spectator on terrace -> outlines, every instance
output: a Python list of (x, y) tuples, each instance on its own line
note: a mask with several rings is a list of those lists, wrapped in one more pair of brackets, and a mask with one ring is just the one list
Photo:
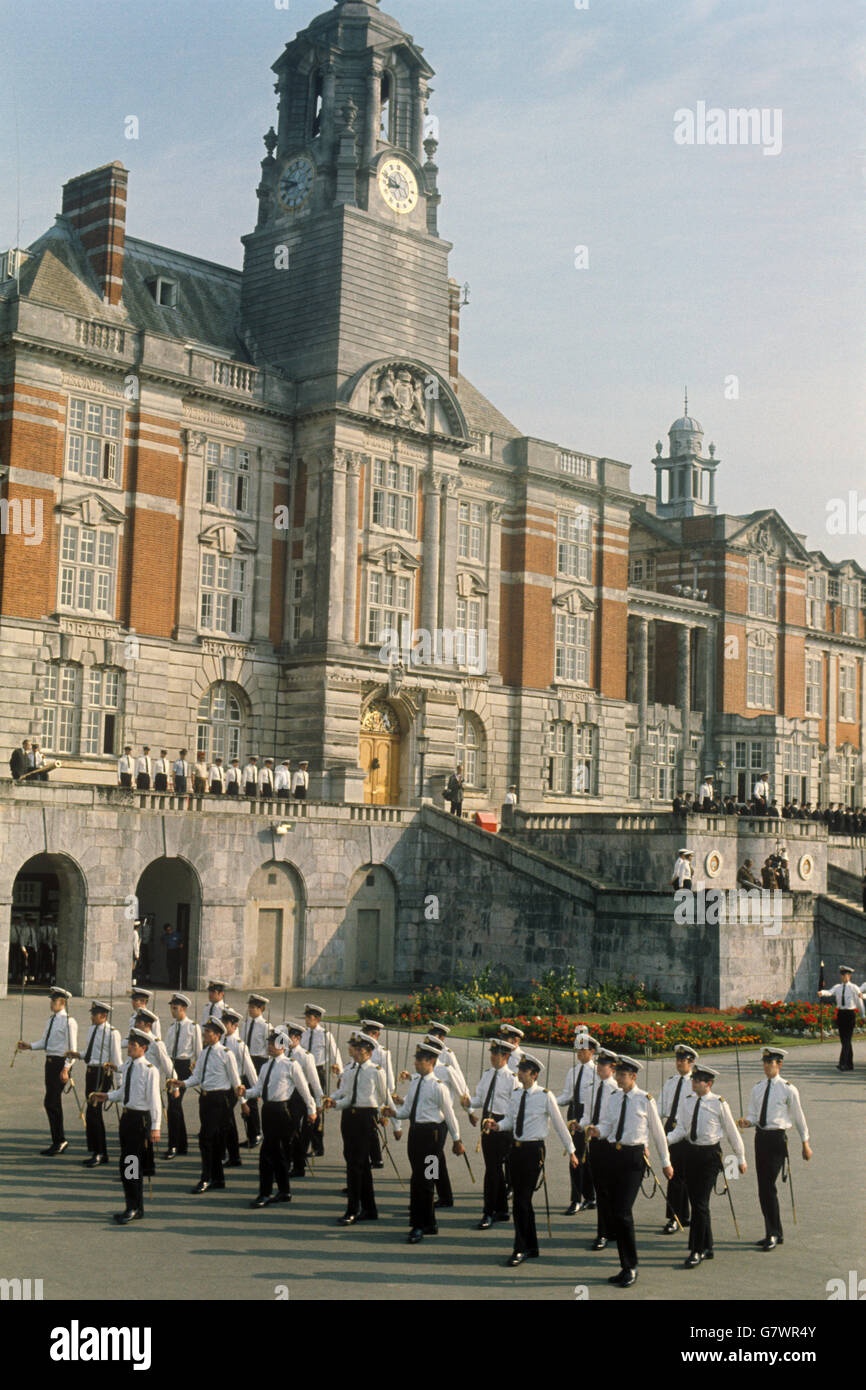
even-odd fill
[(755, 875), (753, 871), (753, 861), (748, 857), (738, 871), (737, 876), (737, 885), (744, 888), (761, 887), (761, 883)]

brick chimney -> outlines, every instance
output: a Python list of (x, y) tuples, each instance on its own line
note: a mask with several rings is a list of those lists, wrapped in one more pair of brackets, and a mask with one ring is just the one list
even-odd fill
[(448, 281), (449, 299), (449, 376), (452, 382), (456, 383), (459, 372), (458, 364), (459, 358), (460, 312), (461, 288), (453, 278)]
[(112, 305), (121, 303), (122, 293), (128, 172), (118, 160), (72, 179), (63, 186), (62, 212), (77, 229), (99, 283), (104, 301)]

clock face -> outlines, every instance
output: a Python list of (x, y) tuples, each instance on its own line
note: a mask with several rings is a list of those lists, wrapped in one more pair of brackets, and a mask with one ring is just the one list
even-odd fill
[(278, 193), (281, 203), (291, 210), (297, 210), (305, 204), (311, 192), (315, 176), (315, 168), (308, 158), (302, 156), (293, 159), (285, 168), (278, 184)]
[(380, 167), (378, 177), (378, 185), (382, 196), (387, 205), (397, 212), (403, 214), (411, 213), (417, 205), (419, 197), (418, 183), (410, 167), (398, 158), (388, 158)]

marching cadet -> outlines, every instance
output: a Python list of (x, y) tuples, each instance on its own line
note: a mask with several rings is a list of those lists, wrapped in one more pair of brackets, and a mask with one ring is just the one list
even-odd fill
[(226, 795), (238, 797), (240, 795), (242, 775), (238, 758), (233, 758), (229, 766), (226, 771)]
[(483, 1123), (489, 1133), (513, 1132), (514, 1138), (509, 1160), (515, 1233), (513, 1253), (506, 1262), (508, 1267), (515, 1267), (528, 1258), (538, 1258), (539, 1252), (532, 1200), (540, 1175), (544, 1180), (545, 1146), (550, 1121), (569, 1154), (572, 1166), (577, 1164), (575, 1147), (552, 1093), (536, 1084), (543, 1064), (530, 1053), (525, 1053), (520, 1061), (517, 1074), (519, 1084), (510, 1097), (508, 1110), (499, 1122), (490, 1117)]
[[(259, 1156), (259, 1193), (249, 1205), (254, 1208), (292, 1201), (287, 1157), (291, 1150), (296, 1125), (292, 1116), (292, 1101), (298, 1096), (311, 1123), (315, 1119), (316, 1106), (304, 1076), (302, 1068), (290, 1055), (288, 1035), (280, 1029), (269, 1032), (267, 1043), (267, 1057), (254, 1085), (242, 1092), (245, 1112), (251, 1099), (261, 1098), (263, 1138)], [(277, 1193), (273, 1194), (274, 1181), (277, 1185)]]
[(210, 980), (207, 988), (208, 1004), (203, 1008), (201, 1020), (202, 1028), (210, 1018), (221, 1018), (225, 1007), (224, 1000), (224, 994), (227, 987), (226, 983), (218, 980)]
[(465, 1152), (453, 1106), (446, 1085), (434, 1076), (438, 1055), (436, 1048), (427, 1042), (419, 1042), (415, 1052), (416, 1076), (404, 1101), (395, 1109), (391, 1099), (383, 1111), (383, 1116), (409, 1120), (408, 1153), (411, 1168), (410, 1191), (410, 1232), (407, 1243), (418, 1244), (425, 1235), (438, 1235), (434, 1206), (434, 1166), (430, 1162), (431, 1157), (438, 1156), (440, 1145), (439, 1130), (443, 1122), (452, 1136), (454, 1154), (461, 1155)]
[[(120, 1033), (108, 1023), (112, 1006), (96, 999), (90, 1007), (91, 1025), (89, 1029), (83, 1057), (85, 1065), (85, 1097), (100, 1089), (102, 1085), (111, 1082), (114, 1071), (120, 1071), (122, 1063)], [(89, 1156), (81, 1165), (91, 1168), (108, 1163), (107, 1142), (102, 1105), (94, 1103), (85, 1105), (85, 1123)], [(83, 1055), (76, 1052), (68, 1055), (78, 1060)]]
[(469, 1090), (455, 1054), (448, 1046), (446, 1040), (451, 1030), (449, 1026), (434, 1020), (429, 1020), (427, 1030), (427, 1037), (439, 1041), (442, 1047), (441, 1062), (451, 1069), (459, 1087), (459, 1094), (461, 1098), (469, 1095)]
[[(150, 1040), (144, 1059), (155, 1068), (159, 1076), (161, 1091), (163, 1082), (167, 1082), (175, 1079), (175, 1070), (168, 1053), (162, 1040), (154, 1037), (152, 1031), (153, 1024), (156, 1020), (156, 1016), (151, 1010), (143, 1009), (137, 1013), (136, 1028), (147, 1035)], [(152, 1155), (150, 1162), (154, 1163)], [(151, 1168), (151, 1173), (155, 1170)]]
[(211, 1017), (202, 1025), (203, 1049), (187, 1081), (175, 1080), (171, 1088), (174, 1093), (197, 1086), (200, 1092), (199, 1105), (200, 1126), (199, 1141), (202, 1163), (201, 1177), (198, 1183), (191, 1191), (195, 1196), (213, 1189), (225, 1189), (222, 1158), (227, 1128), (231, 1114), (229, 1101), (232, 1094), (241, 1095), (241, 1084), (234, 1055), (220, 1044), (226, 1030), (221, 1018)]
[(257, 756), (251, 756), (243, 771), (244, 794), (246, 797), (255, 799), (258, 793), (259, 777), (259, 773), (258, 760)]
[[(462, 1105), (471, 1098), (464, 1090), (465, 1082), (459, 1068), (455, 1072), (456, 1060), (452, 1051), (445, 1047), (439, 1035), (430, 1032), (422, 1040), (437, 1053), (437, 1061), (434, 1071), (434, 1076), (448, 1087), (453, 1097), (452, 1104)], [(448, 1129), (444, 1121), (439, 1124), (438, 1137), (438, 1157), (437, 1174), (434, 1181), (436, 1193), (435, 1207), (450, 1208), (454, 1206), (453, 1191), (448, 1170), (445, 1148)], [(395, 1137), (399, 1138), (402, 1131), (395, 1127)], [(403, 1072), (401, 1078), (410, 1079), (407, 1073)]]
[(570, 1166), (570, 1203), (565, 1214), (572, 1215), (583, 1209), (594, 1209), (596, 1205), (595, 1192), (590, 1166), (586, 1162), (586, 1137), (584, 1131), (584, 1116), (595, 1088), (595, 1056), (600, 1046), (597, 1040), (577, 1028), (573, 1044), (577, 1062), (569, 1070), (564, 1081), (562, 1092), (556, 1099), (558, 1105), (567, 1105), (567, 1126), (574, 1139), (579, 1166)]
[(675, 1128), (670, 1133), (670, 1147), (680, 1146), (682, 1165), (692, 1212), (689, 1251), (684, 1267), (695, 1268), (704, 1260), (714, 1258), (710, 1205), (716, 1177), (723, 1164), (721, 1141), (726, 1138), (737, 1159), (740, 1175), (747, 1171), (743, 1143), (729, 1106), (723, 1098), (712, 1093), (712, 1085), (719, 1073), (702, 1062), (695, 1062), (691, 1072), (692, 1093), (682, 1097)]
[(520, 1087), (517, 1078), (508, 1065), (508, 1059), (512, 1051), (512, 1044), (504, 1039), (496, 1038), (490, 1041), (490, 1067), (482, 1074), (474, 1095), (462, 1101), (473, 1127), (478, 1124), (478, 1112), (481, 1111), (481, 1147), (485, 1166), (482, 1219), (475, 1228), (479, 1230), (489, 1229), (494, 1223), (509, 1220), (507, 1169), (512, 1140), (511, 1131), (486, 1131), (484, 1123), (489, 1118), (498, 1123), (508, 1112), (512, 1095)]
[(66, 1014), (66, 1003), (72, 996), (70, 992), (53, 985), (48, 991), (51, 1014), (40, 1039), (32, 1043), (21, 1041), (17, 1042), (17, 1050), (46, 1051), (44, 1072), (45, 1092), (43, 1105), (49, 1120), (51, 1139), (50, 1147), (40, 1152), (42, 1156), (58, 1156), (69, 1146), (65, 1138), (62, 1105), (63, 1089), (68, 1081), (77, 1050), (77, 1023)]
[[(360, 1024), (361, 1028), (366, 1034), (374, 1039), (376, 1045), (371, 1060), (385, 1071), (389, 1097), (395, 1098), (395, 1080), (392, 1059), (390, 1053), (380, 1042), (380, 1036), (384, 1025), (378, 1021), (363, 1019)], [(371, 1166), (375, 1169), (384, 1168), (378, 1125), (374, 1132), (371, 1157)]]
[(209, 785), (209, 791), (211, 795), (222, 796), (225, 791), (226, 770), (224, 769), (222, 757), (218, 756), (210, 766), (208, 775)]
[(150, 757), (150, 746), (144, 745), (142, 755), (136, 760), (136, 789), (146, 791), (151, 789), (152, 765), (152, 760)]
[(187, 756), (188, 750), (184, 748), (179, 750), (179, 756), (173, 764), (173, 772), (174, 790), (177, 795), (184, 795), (188, 789), (188, 783), (191, 773), (190, 765)]
[[(248, 999), (248, 1016), (243, 1025), (242, 1036), (251, 1056), (257, 1075), (267, 1059), (267, 1040), (270, 1030), (263, 1011), (269, 1007), (270, 1000), (263, 995), (252, 993)], [(245, 1125), (247, 1136), (247, 1147), (253, 1148), (262, 1142), (262, 1138), (257, 1099), (253, 1099), (248, 1105), (249, 1114), (245, 1111)]]
[(839, 965), (840, 982), (830, 989), (819, 990), (819, 997), (833, 999), (837, 1008), (837, 1027), (841, 1045), (840, 1057), (836, 1068), (842, 1071), (851, 1071), (854, 1066), (852, 1040), (857, 1014), (864, 1018), (864, 1003), (860, 989), (852, 983), (853, 968), (847, 965)]
[(132, 746), (125, 746), (123, 754), (118, 760), (117, 766), (118, 780), (119, 787), (131, 789), (132, 785), (134, 762), (132, 755)]
[[(302, 1178), (306, 1176), (306, 1155), (316, 1132), (315, 1126), (309, 1119), (306, 1108), (302, 1105), (300, 1095), (297, 1091), (290, 1099), (290, 1111), (295, 1122), (291, 1145), (291, 1177)], [(289, 1051), (287, 1055), (300, 1066), (315, 1103), (317, 1114), (322, 1109), (323, 1093), (312, 1054), (301, 1046), (301, 1039), (305, 1028), (300, 1022), (290, 1021), (280, 1026), (288, 1035)]]
[(759, 1200), (765, 1223), (765, 1238), (757, 1243), (761, 1249), (768, 1251), (783, 1243), (783, 1235), (776, 1184), (787, 1157), (790, 1166), (786, 1131), (795, 1124), (802, 1142), (802, 1157), (806, 1162), (812, 1158), (808, 1129), (797, 1088), (780, 1076), (781, 1066), (787, 1052), (777, 1047), (764, 1047), (762, 1055), (763, 1067), (766, 1079), (757, 1083), (751, 1093), (746, 1116), (738, 1121), (739, 1129), (755, 1127), (755, 1162)]
[(158, 758), (154, 765), (154, 790), (157, 792), (167, 792), (169, 788), (169, 779), (171, 772), (171, 766), (167, 750), (161, 748), (159, 760)]
[[(301, 1038), (301, 1046), (312, 1054), (323, 1092), (326, 1096), (331, 1090), (328, 1078), (328, 1067), (331, 1074), (339, 1077), (343, 1069), (342, 1059), (336, 1041), (330, 1031), (323, 1028), (322, 1021), (326, 1013), (320, 1005), (307, 1003), (304, 1007), (305, 1030)], [(312, 1150), (315, 1156), (320, 1157), (324, 1154), (322, 1119), (320, 1115), (312, 1140)]]
[(593, 1079), (593, 1089), (584, 1112), (584, 1131), (587, 1138), (585, 1162), (591, 1166), (597, 1209), (597, 1232), (595, 1242), (589, 1247), (593, 1252), (605, 1249), (609, 1241), (616, 1239), (611, 1212), (609, 1171), (609, 1143), (599, 1137), (592, 1139), (588, 1137), (591, 1127), (597, 1131), (610, 1097), (619, 1091), (614, 1077), (617, 1055), (600, 1047), (595, 1060), (595, 1073)]
[[(690, 1092), (693, 1067), (699, 1059), (695, 1050), (684, 1044), (678, 1044), (674, 1049), (676, 1074), (668, 1078), (663, 1085), (658, 1107), (666, 1135), (670, 1136), (676, 1127), (682, 1104)], [(686, 1145), (684, 1139), (673, 1142), (668, 1138), (671, 1165), (675, 1175), (668, 1185), (666, 1204), (666, 1222), (662, 1233), (671, 1234), (678, 1230), (677, 1219), (684, 1230), (690, 1226), (690, 1211), (688, 1191), (685, 1174)]]
[(611, 1145), (609, 1156), (609, 1189), (612, 1227), (616, 1236), (621, 1266), (620, 1273), (607, 1281), (618, 1287), (630, 1287), (636, 1282), (638, 1259), (634, 1233), (633, 1207), (646, 1167), (645, 1151), (651, 1137), (662, 1164), (664, 1174), (669, 1180), (673, 1175), (666, 1138), (653, 1097), (637, 1087), (637, 1076), (642, 1064), (626, 1056), (619, 1056), (616, 1065), (616, 1077), (621, 1093), (608, 1099), (598, 1126), (590, 1126), (587, 1137), (607, 1139)]
[(126, 1204), (125, 1211), (114, 1214), (114, 1220), (122, 1226), (144, 1218), (143, 1199), (144, 1177), (153, 1174), (153, 1151), (159, 1141), (162, 1112), (158, 1070), (146, 1061), (145, 1054), (150, 1043), (149, 1034), (133, 1027), (129, 1033), (127, 1044), (128, 1059), (123, 1067), (117, 1088), (107, 1092), (95, 1092), (91, 1099), (96, 1105), (109, 1101), (122, 1105), (119, 1130), (120, 1150), (120, 1173)]
[[(187, 1080), (202, 1049), (201, 1031), (198, 1024), (186, 1015), (192, 1001), (183, 993), (175, 993), (170, 999), (169, 1003), (173, 1021), (167, 1031), (166, 1046), (176, 1077), (183, 1081)], [(183, 1093), (174, 1093), (169, 1087), (167, 1104), (168, 1148), (164, 1156), (168, 1160), (188, 1154), (188, 1138), (183, 1112)]]
[[(135, 985), (129, 992), (133, 1010), (128, 1026), (127, 1033), (138, 1026), (136, 1020), (141, 1009), (148, 1009), (153, 992), (148, 989)], [(150, 1029), (152, 1036), (158, 1040), (161, 1036), (161, 1026), (158, 1018), (154, 1012), (153, 1016), (154, 1020)]]
[(512, 1042), (513, 1046), (508, 1062), (509, 1069), (516, 1074), (520, 1060), (524, 1054), (520, 1045), (525, 1034), (521, 1029), (509, 1024), (502, 1024), (498, 1030), (501, 1037)]
[(362, 1033), (357, 1035), (355, 1050), (358, 1062), (351, 1079), (351, 1085), (340, 1089), (334, 1097), (326, 1096), (323, 1103), (326, 1108), (336, 1108), (344, 1112), (342, 1130), (347, 1171), (347, 1209), (338, 1223), (345, 1226), (378, 1219), (370, 1160), (371, 1138), (380, 1110), (389, 1103), (385, 1073), (370, 1061), (375, 1045), (374, 1040)]
[[(234, 1054), (243, 1087), (254, 1087), (257, 1080), (257, 1072), (248, 1048), (237, 1030), (243, 1016), (232, 1008), (227, 1007), (223, 1009), (222, 1020), (226, 1028), (224, 1046)], [(228, 1161), (225, 1166), (230, 1167), (238, 1167), (242, 1166), (239, 1150), (239, 1142), (234, 1112), (237, 1102), (237, 1097), (232, 1096), (230, 1103), (231, 1112), (227, 1128), (227, 1141)]]

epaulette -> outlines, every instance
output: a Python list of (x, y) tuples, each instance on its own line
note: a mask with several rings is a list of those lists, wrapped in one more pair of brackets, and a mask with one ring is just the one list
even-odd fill
[(151, 1069), (153, 1069), (154, 1064), (150, 1063), (151, 1062), (146, 1062), (146, 1065)]
[(382, 1069), (382, 1067), (378, 1064), (374, 1064), (376, 1067), (376, 1069), (381, 1071)]
[(654, 1096), (650, 1093), (646, 1091), (647, 1098), (650, 1100), (654, 1100)]

